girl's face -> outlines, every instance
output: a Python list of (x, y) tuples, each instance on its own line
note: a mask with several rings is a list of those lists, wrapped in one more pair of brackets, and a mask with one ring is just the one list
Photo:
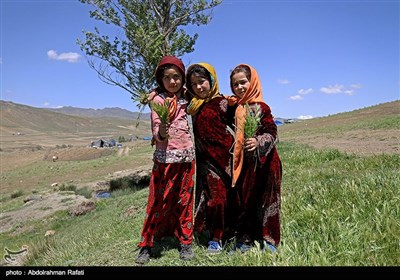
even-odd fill
[(210, 83), (206, 78), (192, 74), (190, 77), (190, 85), (193, 92), (198, 98), (203, 99), (207, 98), (210, 92), (211, 88)]
[(181, 74), (176, 66), (172, 66), (171, 68), (164, 70), (163, 76), (162, 79), (163, 85), (164, 87), (168, 92), (176, 94), (178, 92), (179, 92), (182, 87), (182, 78), (183, 78)]
[(242, 98), (249, 87), (250, 86), (250, 82), (247, 78), (244, 72), (240, 72), (233, 74), (233, 76), (231, 78), (231, 84), (233, 91), (234, 94), (240, 98)]

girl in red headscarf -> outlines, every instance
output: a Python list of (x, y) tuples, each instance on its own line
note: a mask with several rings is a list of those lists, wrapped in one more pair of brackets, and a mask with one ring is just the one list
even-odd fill
[(144, 223), (139, 244), (140, 250), (135, 262), (142, 265), (150, 260), (151, 250), (155, 241), (165, 237), (175, 235), (180, 243), (180, 259), (187, 260), (193, 258), (194, 254), (192, 249), (193, 235), (193, 215), (195, 160), (195, 150), (188, 123), (188, 116), (186, 112), (188, 102), (184, 95), (185, 69), (181, 60), (173, 56), (165, 56), (161, 60), (156, 70), (156, 80), (158, 84), (157, 95), (153, 97), (153, 102), (161, 105), (168, 104), (168, 123), (163, 123), (155, 109), (151, 106), (151, 125), (155, 149), (153, 156), (153, 167), (150, 180), (148, 201)]
[[(236, 237), (236, 248), (243, 252), (247, 251), (253, 246), (255, 241), (261, 242), (264, 250), (268, 249), (274, 252), (280, 241), (281, 184), (282, 168), (276, 145), (278, 141), (277, 128), (269, 107), (263, 99), (260, 79), (255, 69), (247, 64), (240, 64), (231, 72), (230, 79), (231, 90), (234, 94), (230, 99), (230, 105), (237, 106), (235, 112), (235, 141), (233, 157), (232, 187), (238, 191), (238, 207), (236, 215), (237, 220)], [(246, 126), (247, 119), (249, 114), (259, 117), (254, 135), (245, 135), (249, 131)]]

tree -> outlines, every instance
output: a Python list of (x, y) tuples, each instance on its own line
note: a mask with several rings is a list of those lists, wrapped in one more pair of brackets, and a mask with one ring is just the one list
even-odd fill
[(95, 70), (102, 81), (108, 84), (118, 86), (130, 93), (133, 102), (138, 102), (138, 108), (142, 105), (141, 101), (148, 91), (155, 86), (155, 68), (163, 55), (173, 55), (180, 57), (185, 54), (193, 52), (195, 43), (198, 37), (197, 33), (191, 36), (181, 28), (188, 25), (206, 25), (212, 20), (212, 8), (220, 4), (223, 0), (213, 0), (209, 1), (201, 0), (143, 0), (78, 0), (95, 8), (90, 13), (90, 17), (108, 24), (115, 25), (120, 32), (112, 39), (107, 35), (102, 35), (96, 26), (95, 32), (83, 31), (86, 37), (85, 41), (77, 40), (78, 44), (83, 52), (87, 55), (89, 66)]

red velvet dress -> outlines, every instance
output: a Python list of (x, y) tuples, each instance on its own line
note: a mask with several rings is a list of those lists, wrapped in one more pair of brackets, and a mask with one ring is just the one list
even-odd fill
[(233, 144), (233, 137), (226, 129), (227, 125), (232, 126), (233, 120), (233, 112), (232, 108), (228, 108), (228, 103), (224, 96), (219, 96), (202, 105), (193, 119), (193, 131), (195, 140), (196, 156), (196, 184), (195, 207), (195, 231), (200, 232), (208, 230), (213, 237), (221, 240), (224, 234), (225, 228), (225, 216), (227, 209), (227, 197), (231, 184), (231, 172), (232, 158), (230, 151)]
[[(189, 127), (186, 111), (187, 106), (187, 102), (183, 97), (178, 99), (176, 114), (169, 124), (169, 137), (161, 141), (158, 137), (160, 119), (156, 113), (152, 110), (152, 125), (153, 137), (157, 139), (156, 144), (156, 148), (153, 155), (153, 166), (149, 188), (148, 203), (146, 209), (146, 214), (138, 247), (154, 247), (154, 241), (158, 241), (169, 236), (176, 236), (181, 244), (191, 244), (193, 240), (193, 214), (194, 196), (195, 150)], [(159, 100), (166, 96), (160, 92), (153, 100)]]
[(260, 127), (256, 133), (256, 137), (258, 141), (258, 149), (253, 152), (245, 152), (243, 167), (235, 188), (237, 188), (239, 200), (238, 205), (236, 236), (239, 242), (249, 242), (265, 240), (276, 246), (280, 243), (280, 220), (281, 198), (281, 182), (282, 170), (281, 161), (278, 154), (276, 146), (277, 140), (277, 128), (271, 113), (270, 107), (264, 103), (258, 103), (261, 107), (263, 116)]

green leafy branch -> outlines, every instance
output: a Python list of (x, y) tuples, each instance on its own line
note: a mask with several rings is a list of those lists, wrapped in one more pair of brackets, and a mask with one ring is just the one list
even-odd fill
[(262, 117), (261, 108), (259, 104), (255, 104), (253, 108), (250, 107), (248, 103), (245, 104), (246, 110), (246, 112), (244, 126), (244, 135), (246, 139), (249, 138), (254, 137), (255, 134), (260, 125), (260, 122)]
[(169, 122), (169, 102), (167, 99), (164, 104), (157, 103), (153, 101), (150, 102), (150, 105), (151, 109), (155, 111), (158, 115), (161, 121), (161, 123), (166, 124)]

